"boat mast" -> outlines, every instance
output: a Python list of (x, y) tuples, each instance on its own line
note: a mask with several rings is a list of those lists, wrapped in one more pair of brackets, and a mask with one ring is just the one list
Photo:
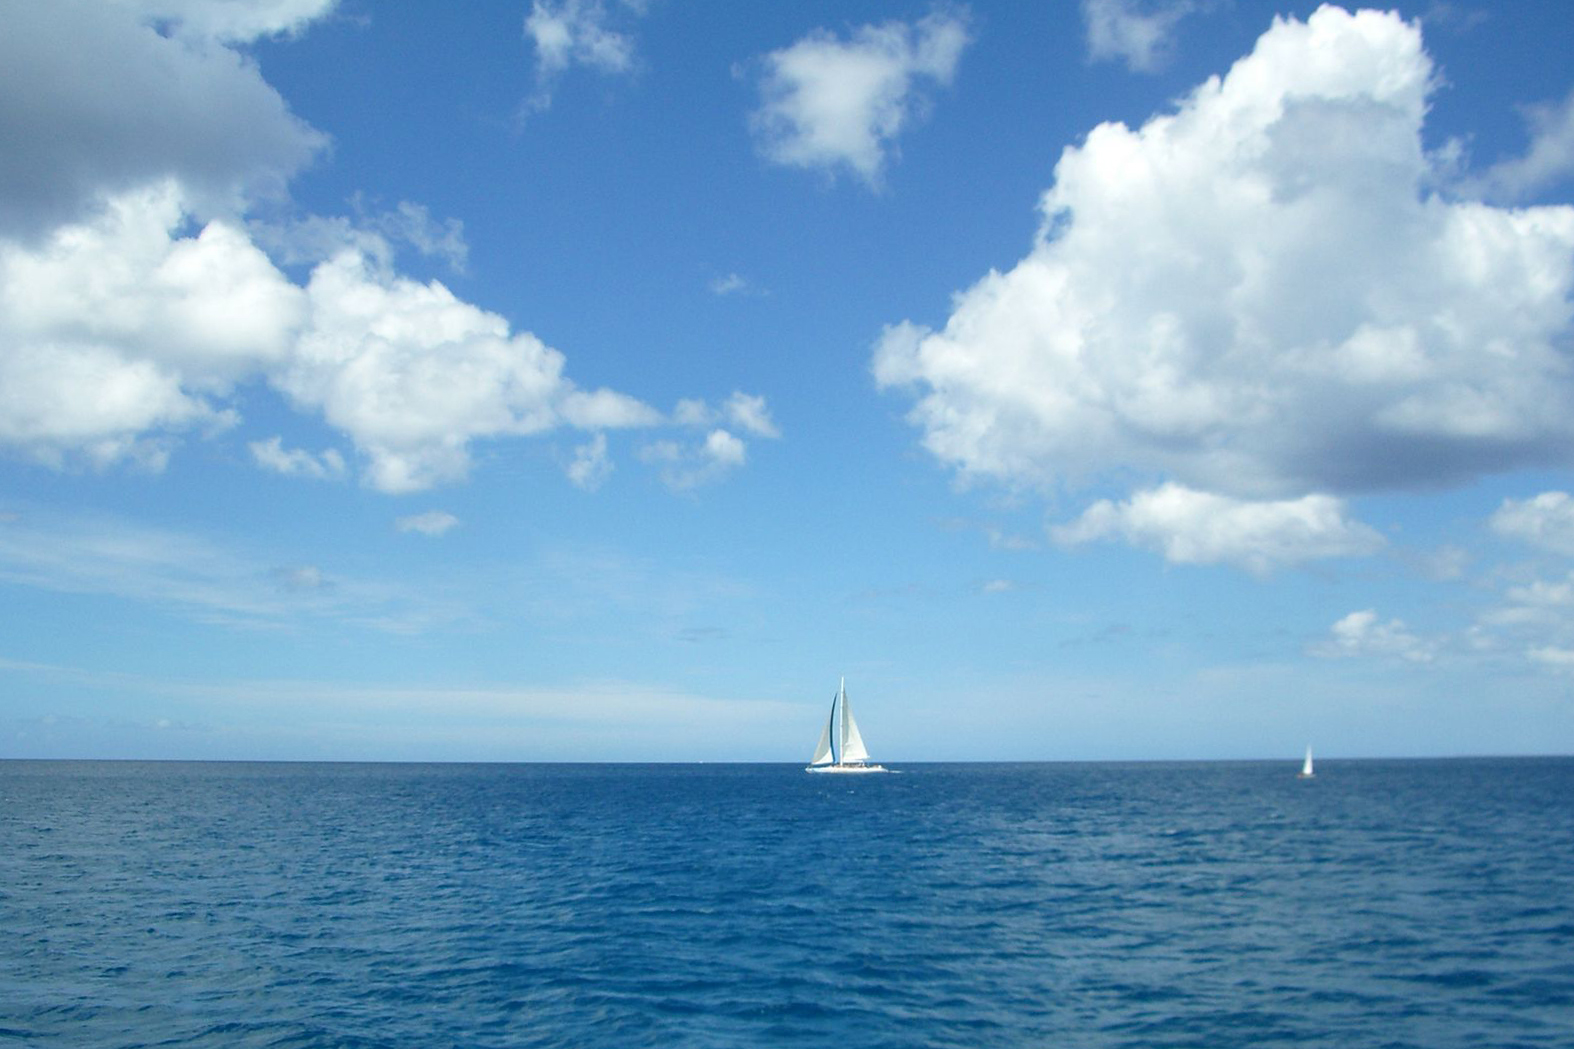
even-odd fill
[(834, 695), (830, 715), (830, 723), (829, 730), (832, 765), (839, 764), (840, 740), (840, 733), (837, 721), (838, 709), (837, 705), (841, 694), (840, 688), (838, 694)]

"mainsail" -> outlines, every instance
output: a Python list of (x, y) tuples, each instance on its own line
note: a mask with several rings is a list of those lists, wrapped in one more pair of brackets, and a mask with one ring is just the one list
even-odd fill
[(844, 763), (866, 761), (869, 755), (852, 714), (850, 704), (846, 696), (844, 683), (840, 693), (841, 714), (840, 723), (842, 745), (839, 760)]

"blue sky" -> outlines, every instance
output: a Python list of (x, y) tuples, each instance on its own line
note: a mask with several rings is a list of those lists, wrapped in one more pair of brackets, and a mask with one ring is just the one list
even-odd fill
[(1089, 0), (1079, 5), (539, 0), (426, 6), (345, 0), (14, 2), (0, 44), (0, 756), (452, 760), (806, 760), (841, 674), (877, 760), (1114, 759), (1346, 756), (1574, 752), (1574, 24), (1563, 3), (1417, 3), (1382, 12), (1249, 0)]

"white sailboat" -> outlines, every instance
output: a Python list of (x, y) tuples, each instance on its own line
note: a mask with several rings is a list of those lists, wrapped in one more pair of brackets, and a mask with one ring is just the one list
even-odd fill
[(1308, 744), (1302, 768), (1298, 774), (1298, 778), (1307, 779), (1314, 778), (1312, 750)]
[(845, 677), (833, 699), (830, 715), (820, 737), (807, 771), (813, 773), (881, 773), (889, 771), (881, 765), (868, 763), (869, 756), (851, 711), (845, 690)]

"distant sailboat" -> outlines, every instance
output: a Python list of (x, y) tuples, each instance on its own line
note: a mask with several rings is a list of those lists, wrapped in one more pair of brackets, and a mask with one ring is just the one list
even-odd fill
[(1298, 778), (1307, 779), (1314, 777), (1312, 750), (1308, 744), (1302, 768), (1298, 775)]
[(869, 756), (851, 711), (845, 690), (845, 677), (833, 699), (829, 718), (822, 732), (807, 771), (813, 773), (881, 773), (889, 771), (880, 765), (867, 762)]

